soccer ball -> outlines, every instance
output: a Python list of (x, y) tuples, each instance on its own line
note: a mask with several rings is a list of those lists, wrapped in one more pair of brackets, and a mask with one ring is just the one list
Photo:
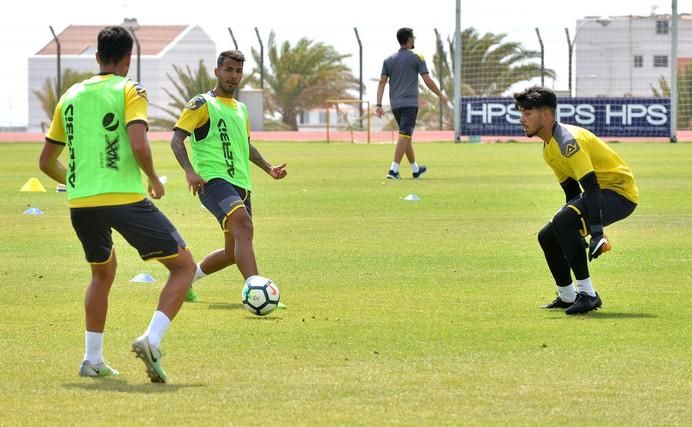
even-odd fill
[(254, 314), (261, 316), (269, 314), (278, 306), (280, 298), (280, 292), (278, 286), (270, 279), (256, 275), (247, 280), (242, 290), (241, 299), (244, 307)]

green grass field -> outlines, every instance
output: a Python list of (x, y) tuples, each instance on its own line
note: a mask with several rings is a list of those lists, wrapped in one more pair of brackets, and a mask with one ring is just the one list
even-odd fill
[[(164, 363), (173, 383), (164, 386), (149, 383), (142, 364), (130, 352), (130, 342), (147, 328), (166, 273), (156, 262), (146, 263), (117, 235), (119, 270), (111, 297), (104, 356), (122, 375), (117, 378), (94, 380), (76, 376), (83, 353), (83, 295), (90, 274), (70, 222), (64, 194), (54, 192), (55, 184), (37, 170), (38, 144), (1, 144), (0, 216), (0, 425), (398, 425), (421, 426), (448, 425), (688, 425), (692, 416), (692, 144), (613, 144), (634, 170), (643, 199), (633, 216), (607, 229), (615, 248), (591, 265), (592, 277), (604, 303), (602, 310), (578, 318), (538, 308), (554, 298), (551, 278), (535, 236), (564, 200), (562, 191), (542, 159), (540, 144), (418, 144), (417, 155), (430, 169), (424, 180), (412, 181), (406, 165), (403, 181), (384, 181), (393, 146), (260, 142), (256, 145), (270, 161), (288, 163), (288, 179), (276, 182), (254, 168), (255, 246), (261, 272), (278, 282), (286, 308), (263, 318), (252, 317), (239, 303), (242, 278), (234, 267), (204, 279), (197, 287), (202, 301), (184, 306), (162, 344), (167, 353)], [(222, 236), (212, 216), (185, 190), (184, 179), (166, 143), (154, 143), (158, 174), (168, 176), (167, 195), (156, 203), (179, 228), (197, 259), (222, 245)], [(49, 191), (42, 194), (17, 191), (31, 176), (37, 176)], [(128, 281), (140, 272), (150, 272), (158, 281), (149, 285)], [(22, 215), (30, 205), (43, 209), (44, 216)], [(420, 201), (402, 201), (407, 194), (418, 194)]]

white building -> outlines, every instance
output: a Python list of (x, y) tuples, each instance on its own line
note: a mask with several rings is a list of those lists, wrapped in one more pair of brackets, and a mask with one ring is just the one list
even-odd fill
[(663, 77), (670, 85), (671, 66), (684, 67), (692, 57), (692, 14), (681, 14), (678, 23), (678, 60), (676, 65), (671, 63), (672, 28), (670, 15), (633, 16), (624, 16), (612, 17), (604, 22), (596, 17), (588, 17), (577, 22), (577, 31), (574, 37), (574, 51), (575, 73), (574, 85), (575, 95), (581, 97), (610, 96), (637, 96), (648, 97), (653, 96), (652, 86), (660, 91), (659, 79)]
[[(150, 104), (149, 117), (166, 117), (156, 106), (166, 107), (170, 100), (164, 89), (177, 93), (166, 74), (175, 75), (173, 64), (185, 69), (188, 65), (192, 71), (197, 70), (201, 59), (210, 71), (216, 66), (216, 43), (197, 25), (142, 25), (134, 31), (140, 44), (141, 82), (147, 90)], [(98, 33), (103, 26), (68, 26), (58, 37), (61, 47), (61, 70), (72, 69), (76, 71), (98, 73), (98, 65), (95, 59)], [(53, 40), (28, 59), (28, 78), (29, 116), (28, 131), (38, 132), (48, 125), (48, 118), (34, 92), (41, 89), (47, 79), (55, 80), (57, 73), (57, 45)], [(133, 48), (132, 61), (128, 77), (137, 80), (137, 49), (136, 44)]]
[[(346, 104), (342, 103), (335, 104), (331, 103), (328, 108), (316, 108), (303, 112), (297, 117), (298, 131), (326, 131), (328, 121), (331, 129), (336, 130), (350, 130), (367, 129), (368, 121), (367, 107), (365, 105), (362, 118), (357, 104), (353, 103)], [(385, 123), (384, 120), (375, 119), (374, 111), (370, 111), (370, 130), (376, 131), (382, 130)]]

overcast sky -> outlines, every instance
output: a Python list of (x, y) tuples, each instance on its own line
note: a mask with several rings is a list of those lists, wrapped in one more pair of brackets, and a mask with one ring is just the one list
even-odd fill
[[(231, 27), (241, 50), (250, 58), (250, 47), (258, 47), (254, 27), (258, 28), (265, 42), (270, 31), (274, 29), (278, 42), (287, 40), (293, 43), (303, 36), (332, 45), (341, 53), (354, 55), (346, 61), (358, 77), (358, 47), (353, 28), (358, 27), (364, 50), (363, 73), (367, 88), (365, 97), (374, 104), (376, 85), (383, 59), (398, 48), (395, 36), (396, 30), (403, 26), (413, 27), (416, 35), (416, 50), (424, 55), (430, 64), (434, 51), (435, 27), (445, 38), (453, 34), (455, 22), (455, 0), (352, 0), (348, 1), (308, 0), (276, 0), (224, 1), (196, 0), (192, 2), (152, 0), (114, 0), (106, 4), (90, 0), (26, 0), (13, 3), (11, 10), (5, 9), (0, 20), (0, 47), (5, 62), (0, 69), (1, 87), (0, 126), (25, 126), (28, 119), (28, 95), (27, 78), (28, 58), (51, 40), (50, 24), (58, 33), (69, 25), (109, 25), (121, 23), (124, 17), (135, 17), (142, 25), (179, 24), (199, 24), (216, 43), (217, 52), (234, 47), (226, 27)], [(654, 9), (657, 13), (671, 13), (671, 0), (625, 0), (615, 1), (593, 0), (562, 1), (558, 0), (491, 0), (479, 1), (461, 0), (461, 28), (474, 27), (481, 32), (506, 33), (508, 40), (521, 42), (527, 49), (540, 50), (535, 28), (539, 28), (545, 47), (545, 65), (557, 72), (558, 78), (545, 84), (556, 89), (567, 89), (567, 46), (564, 27), (574, 34), (577, 20), (589, 16), (650, 15)], [(678, 13), (692, 13), (692, 0), (678, 0)], [(255, 66), (249, 61), (246, 71)]]

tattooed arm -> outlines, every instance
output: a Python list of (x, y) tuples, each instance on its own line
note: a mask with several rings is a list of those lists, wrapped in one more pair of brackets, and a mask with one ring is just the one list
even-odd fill
[(184, 144), (184, 140), (189, 136), (185, 132), (177, 128), (175, 128), (173, 136), (170, 144), (173, 152), (177, 160), (180, 165), (184, 170), (193, 169), (186, 149)]
[(188, 134), (180, 129), (176, 128), (173, 135), (170, 145), (173, 152), (178, 162), (185, 172), (189, 190), (191, 191), (193, 195), (203, 192), (203, 187), (206, 182), (203, 178), (196, 173), (191, 163), (183, 141), (187, 138)]

